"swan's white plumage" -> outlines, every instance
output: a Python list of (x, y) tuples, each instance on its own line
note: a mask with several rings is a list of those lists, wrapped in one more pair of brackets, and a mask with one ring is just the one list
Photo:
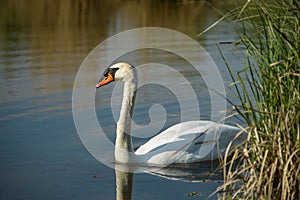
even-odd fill
[(239, 137), (235, 138), (240, 131), (240, 128), (208, 121), (188, 121), (172, 126), (151, 139), (136, 150), (136, 156), (145, 162), (155, 164), (178, 163), (190, 163), (203, 161), (217, 159), (219, 155), (223, 155), (230, 142), (234, 140), (235, 144), (244, 140), (244, 137)]
[[(135, 68), (126, 63), (117, 63), (109, 68), (116, 70), (114, 80), (124, 82), (124, 89), (122, 105), (119, 120), (117, 126), (117, 132), (115, 154), (115, 158), (117, 162), (128, 163), (138, 163), (160, 165), (175, 163), (190, 163), (208, 160), (217, 159), (219, 155), (223, 155), (228, 145), (233, 141), (233, 146), (245, 140), (246, 138), (246, 133), (238, 134), (242, 131), (239, 128), (209, 121), (189, 121), (174, 125), (157, 135), (141, 146), (133, 153), (133, 148), (131, 134), (131, 118), (133, 111), (137, 84), (137, 80)], [(100, 81), (97, 87), (100, 87)]]

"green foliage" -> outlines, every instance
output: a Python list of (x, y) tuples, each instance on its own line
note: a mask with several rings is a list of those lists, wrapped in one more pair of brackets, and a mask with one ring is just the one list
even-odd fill
[[(235, 109), (247, 124), (246, 130), (249, 135), (248, 141), (235, 150), (231, 159), (225, 157), (224, 164), (224, 183), (222, 187), (223, 192), (220, 198), (227, 199), (300, 199), (300, 80), (300, 9), (300, 2), (293, 0), (282, 0), (266, 2), (262, 0), (247, 1), (244, 6), (229, 13), (225, 17), (239, 26), (239, 31), (242, 44), (246, 47), (246, 54), (247, 60), (244, 71), (235, 74), (228, 68), (234, 83), (233, 87), (239, 99), (240, 105), (235, 105)], [(234, 165), (235, 167), (228, 167)]]

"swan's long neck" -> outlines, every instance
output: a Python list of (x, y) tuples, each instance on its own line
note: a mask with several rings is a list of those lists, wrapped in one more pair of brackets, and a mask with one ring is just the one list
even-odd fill
[(117, 162), (127, 163), (132, 162), (133, 162), (134, 156), (134, 151), (132, 141), (131, 131), (132, 119), (134, 105), (135, 101), (136, 91), (137, 86), (136, 77), (133, 77), (133, 78), (125, 82), (124, 87), (123, 97), (120, 115), (117, 125), (117, 131), (115, 151), (115, 158)]

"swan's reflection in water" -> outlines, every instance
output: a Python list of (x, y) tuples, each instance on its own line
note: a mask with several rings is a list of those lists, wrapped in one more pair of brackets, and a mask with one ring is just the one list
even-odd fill
[(221, 183), (223, 178), (223, 173), (219, 167), (219, 162), (215, 160), (216, 161), (210, 161), (198, 163), (190, 164), (173, 164), (166, 167), (160, 168), (157, 166), (148, 166), (124, 164), (115, 164), (116, 186), (116, 200), (132, 200), (133, 178), (135, 172), (142, 172), (157, 176), (163, 178), (176, 181), (193, 182), (208, 182)]
[(132, 195), (133, 177), (134, 173), (124, 171), (120, 171), (116, 169), (115, 171), (116, 179), (116, 199), (119, 200), (130, 200), (132, 199)]

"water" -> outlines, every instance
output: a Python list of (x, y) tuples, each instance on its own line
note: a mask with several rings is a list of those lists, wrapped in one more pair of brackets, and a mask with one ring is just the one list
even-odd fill
[[(211, 55), (217, 63), (225, 81), (230, 81), (215, 45), (219, 42), (236, 41), (232, 27), (224, 22), (218, 28), (200, 37), (196, 36), (221, 16), (209, 3), (197, 2), (177, 3), (170, 1), (79, 1), (73, 4), (69, 1), (29, 1), (11, 1), (4, 2), (5, 6), (1, 7), (0, 26), (0, 110), (0, 162), (0, 180), (1, 184), (0, 199), (116, 199), (115, 171), (102, 164), (92, 157), (81, 143), (74, 125), (72, 114), (72, 90), (75, 76), (80, 65), (88, 53), (102, 41), (115, 34), (128, 29), (145, 26), (165, 27), (179, 31), (197, 40)], [(187, 173), (182, 180), (173, 180), (150, 174), (135, 174), (133, 180), (132, 199), (203, 199), (212, 193), (220, 184), (221, 177), (212, 178), (204, 175), (213, 171), (214, 162), (190, 167), (178, 167), (179, 171)], [(149, 123), (148, 108), (155, 103), (161, 103), (166, 107), (168, 119), (163, 129), (180, 121), (178, 103), (168, 90), (151, 84), (138, 93), (135, 115), (136, 124), (144, 125)], [(108, 108), (109, 96), (102, 98), (102, 94), (111, 94), (107, 86), (100, 96), (96, 95), (97, 114), (110, 139), (114, 140), (114, 123), (110, 109)], [(138, 64), (148, 62), (142, 55), (152, 55), (146, 58), (164, 60), (159, 52), (149, 51), (133, 53), (124, 57)], [(208, 119), (210, 112), (208, 108), (210, 104), (207, 89), (196, 87), (199, 95), (202, 118)], [(203, 82), (202, 78), (186, 67), (183, 71), (191, 81)], [(224, 12), (233, 6), (223, 1), (212, 5)], [(231, 51), (239, 52), (237, 48), (230, 45), (220, 45), (227, 56), (231, 56)], [(182, 66), (188, 66), (181, 60), (172, 57), (167, 63)], [(139, 145), (146, 140), (135, 138), (135, 145)], [(199, 196), (190, 197), (188, 192), (199, 192)], [(202, 180), (202, 182), (189, 182), (192, 180)], [(163, 56), (169, 57), (164, 52)], [(172, 77), (167, 77), (172, 81)]]

